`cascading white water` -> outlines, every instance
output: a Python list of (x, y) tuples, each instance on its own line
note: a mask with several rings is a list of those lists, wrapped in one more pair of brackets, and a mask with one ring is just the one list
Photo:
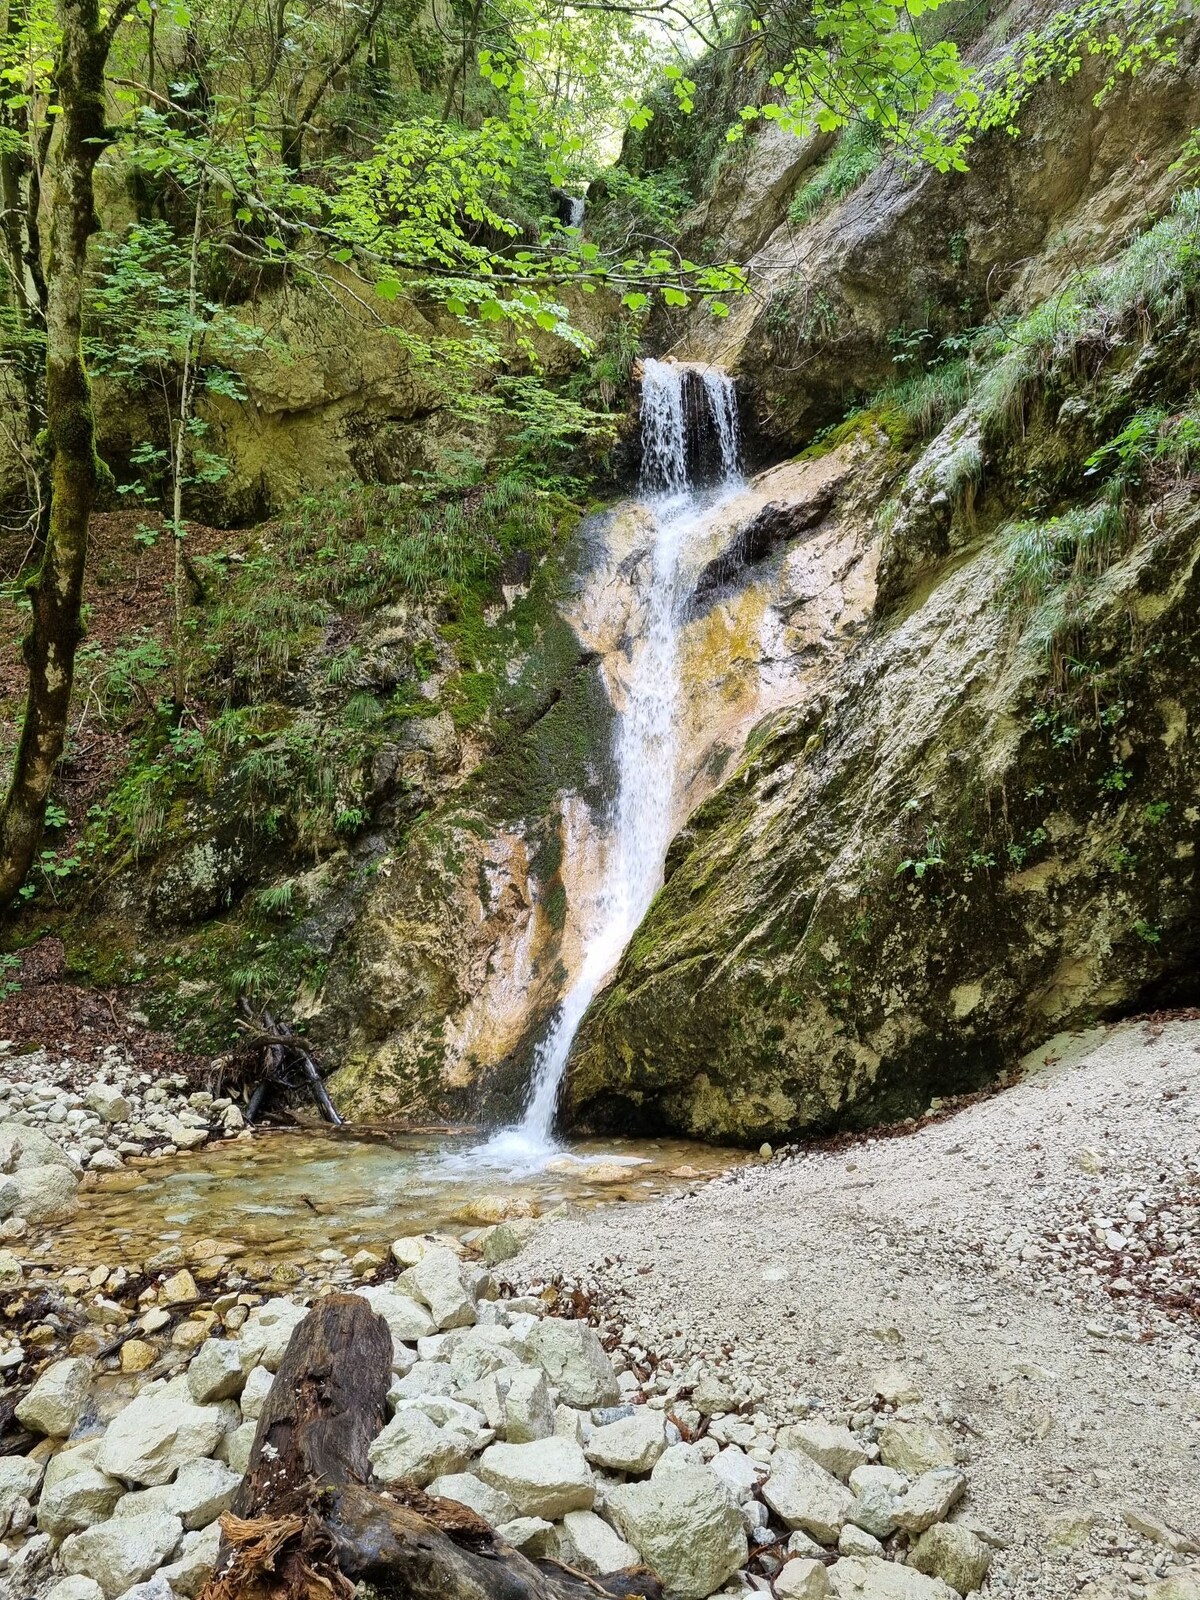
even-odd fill
[(567, 198), (568, 218), (568, 226), (575, 228), (581, 227), (585, 211), (585, 200), (580, 197), (569, 197)]
[(720, 454), (722, 480), (727, 481), (738, 477), (740, 465), (740, 438), (736, 394), (734, 386), (725, 373), (716, 368), (708, 367), (703, 371), (703, 381)]
[(676, 709), (679, 688), (678, 639), (683, 610), (680, 555), (712, 499), (689, 481), (689, 418), (700, 421), (716, 439), (720, 461), (718, 495), (734, 491), (740, 481), (736, 398), (730, 379), (716, 368), (703, 371), (704, 413), (686, 403), (685, 384), (698, 382), (694, 371), (651, 359), (645, 363), (641, 402), (642, 488), (654, 521), (654, 538), (646, 568), (643, 630), (634, 650), (625, 704), (617, 719), (614, 755), (617, 777), (607, 870), (585, 938), (583, 960), (535, 1054), (526, 1108), (521, 1123), (498, 1134), (475, 1154), (498, 1165), (527, 1169), (559, 1149), (552, 1136), (557, 1101), (573, 1040), (587, 1007), (620, 958), (662, 882), (663, 867), (670, 841), (678, 749)]

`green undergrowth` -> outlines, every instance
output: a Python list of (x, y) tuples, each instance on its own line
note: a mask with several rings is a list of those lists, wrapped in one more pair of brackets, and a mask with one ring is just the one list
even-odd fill
[(814, 174), (799, 189), (789, 205), (788, 218), (793, 224), (804, 224), (827, 206), (843, 198), (859, 186), (878, 166), (882, 156), (882, 139), (878, 129), (871, 122), (851, 123), (842, 133), (833, 149)]
[[(328, 858), (356, 862), (355, 874), (374, 870), (356, 843), (390, 804), (397, 826), (428, 802), (428, 789), (379, 778), (389, 749), (424, 748), (421, 725), (445, 712), (486, 751), (503, 747), (537, 724), (555, 694), (555, 678), (574, 664), (554, 629), (557, 563), (546, 562), (576, 527), (581, 509), (565, 492), (518, 469), (482, 482), (417, 487), (358, 486), (307, 498), (293, 514), (194, 562), (200, 587), (189, 614), (186, 707), (173, 704), (171, 654), (160, 633), (144, 626), (113, 642), (85, 645), (78, 680), (90, 717), (119, 739), (127, 754), (105, 794), (92, 805), (66, 871), (36, 880), (28, 914), (60, 923), (84, 971), (104, 963), (92, 934), (111, 890), (127, 879), (164, 935), (143, 960), (128, 941), (111, 941), (113, 974), (126, 981), (150, 980), (166, 1005), (180, 978), (212, 990), (224, 1015), (229, 994), (277, 995), (318, 979), (319, 952), (295, 931), (306, 909), (297, 878)], [(190, 908), (189, 887), (214, 862), (219, 888)], [(193, 1008), (184, 1003), (166, 1019), (176, 1026)]]
[(455, 605), (490, 593), (505, 558), (521, 550), (536, 558), (545, 553), (571, 508), (563, 496), (544, 489), (516, 471), (497, 480), (429, 500), (405, 486), (355, 487), (303, 500), (293, 520), (263, 537), (237, 568), (216, 557), (222, 592), (203, 651), (207, 671), (221, 675), (247, 697), (259, 697), (274, 686), (313, 645), (317, 632), (340, 618), (357, 619), (398, 598)]
[(1014, 323), (1000, 328), (988, 353), (995, 356), (979, 388), (978, 398), (985, 436), (1000, 441), (1021, 435), (1028, 423), (1031, 410), (1050, 388), (1091, 389), (1119, 355), (1136, 353), (1154, 341), (1183, 341), (1193, 332), (1200, 309), (1200, 189), (1181, 192), (1166, 217), (1137, 237), (1116, 260), (1080, 274), (1064, 291)]

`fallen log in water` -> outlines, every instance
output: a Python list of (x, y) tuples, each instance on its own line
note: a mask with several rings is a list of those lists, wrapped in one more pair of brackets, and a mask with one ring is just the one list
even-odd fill
[(294, 1331), (259, 1421), (247, 1471), (230, 1511), (222, 1517), (222, 1554), (200, 1600), (351, 1600), (357, 1581), (414, 1600), (661, 1600), (661, 1584), (643, 1568), (594, 1579), (554, 1561), (532, 1562), (504, 1542), (471, 1509), (400, 1483), (386, 1493), (371, 1484), (368, 1445), (385, 1423), (393, 1343), (386, 1323), (358, 1295), (336, 1294), (319, 1301)]

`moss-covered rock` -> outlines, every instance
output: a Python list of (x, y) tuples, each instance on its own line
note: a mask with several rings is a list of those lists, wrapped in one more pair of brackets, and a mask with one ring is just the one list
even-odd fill
[(751, 1140), (916, 1112), (935, 1095), (977, 1086), (1049, 1034), (1141, 1005), (1195, 997), (1200, 925), (1196, 871), (1199, 759), (1189, 732), (1200, 712), (1200, 510), (1181, 490), (1127, 556), (1094, 583), (1076, 621), (1075, 671), (1064, 676), (1011, 599), (1008, 548), (1000, 532), (949, 566), (906, 614), (884, 627), (828, 688), (828, 715), (798, 714), (778, 720), (673, 847), (668, 880), (608, 990), (589, 1011), (572, 1057), (566, 1102), (573, 1126), (665, 1126), (702, 1137)]
[(447, 675), (441, 691), (470, 764), (430, 808), (386, 846), (362, 885), (353, 924), (335, 951), (310, 1024), (344, 1066), (336, 1081), (339, 1103), (348, 1114), (365, 1118), (418, 1113), (471, 1120), (518, 1104), (532, 1042), (560, 997), (566, 958), (578, 936), (563, 870), (567, 832), (590, 827), (611, 794), (611, 709), (594, 655), (584, 647), (559, 610), (587, 567), (587, 538), (581, 536), (530, 571), (523, 592), (502, 612), (475, 599), (462, 603), (443, 629), (459, 666)]

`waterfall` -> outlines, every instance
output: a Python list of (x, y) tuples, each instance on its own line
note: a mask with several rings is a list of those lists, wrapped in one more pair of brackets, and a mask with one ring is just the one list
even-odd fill
[(616, 720), (614, 753), (617, 781), (610, 822), (611, 845), (605, 876), (587, 927), (582, 962), (536, 1051), (522, 1123), (497, 1135), (481, 1152), (492, 1162), (529, 1165), (555, 1150), (553, 1128), (558, 1097), (572, 1044), (586, 1009), (619, 960), (660, 886), (671, 835), (678, 750), (676, 709), (679, 687), (678, 644), (686, 587), (681, 581), (681, 555), (714, 495), (701, 493), (699, 475), (715, 479), (717, 495), (730, 493), (740, 484), (737, 405), (732, 381), (718, 369), (699, 370), (657, 360), (645, 362), (641, 401), (642, 491), (653, 520), (653, 540), (643, 569), (642, 628), (635, 645), (625, 704)]
[(641, 438), (642, 450), (641, 487), (646, 493), (684, 494), (688, 484), (687, 433), (685, 425), (685, 391), (682, 369), (658, 360), (647, 360), (644, 365), (641, 405)]
[(579, 228), (582, 224), (585, 211), (585, 200), (580, 197), (568, 196), (566, 201), (567, 209), (567, 225), (574, 228)]
[(740, 465), (740, 437), (736, 395), (733, 384), (725, 373), (714, 367), (707, 367), (703, 373), (703, 380), (720, 458), (720, 479), (727, 480), (738, 477)]

